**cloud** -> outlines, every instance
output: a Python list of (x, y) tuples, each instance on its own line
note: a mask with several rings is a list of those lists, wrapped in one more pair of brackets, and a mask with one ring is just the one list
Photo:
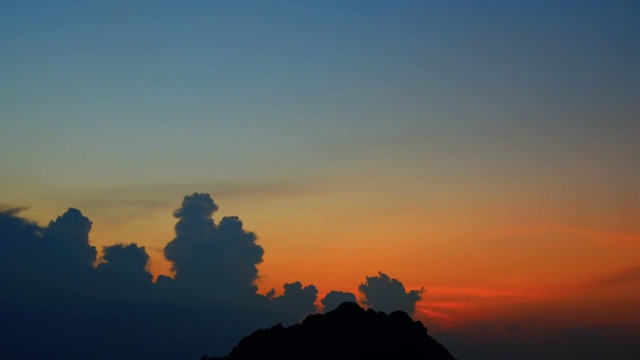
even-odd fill
[(0, 297), (15, 301), (19, 301), (33, 294), (33, 289), (22, 287), (24, 281), (30, 279), (36, 280), (40, 271), (45, 269), (40, 265), (44, 258), (44, 252), (39, 245), (43, 229), (35, 223), (17, 216), (20, 212), (20, 208), (9, 208), (0, 210), (0, 290)]
[(64, 256), (67, 261), (61, 266), (66, 266), (83, 267), (87, 268), (93, 266), (96, 261), (97, 251), (94, 246), (89, 245), (89, 234), (93, 223), (77, 209), (73, 208), (69, 208), (64, 214), (58, 217), (55, 221), (51, 221), (45, 230), (43, 239), (47, 246), (49, 251), (53, 251), (52, 257)]
[(241, 338), (257, 328), (268, 326), (278, 322), (295, 322), (316, 311), (317, 288), (295, 281), (284, 285), (284, 294), (278, 297), (257, 295), (258, 264), (262, 262), (264, 249), (256, 243), (257, 235), (244, 229), (241, 219), (234, 216), (223, 217), (217, 224), (212, 217), (219, 207), (207, 193), (196, 193), (186, 196), (174, 215), (178, 220), (175, 227), (175, 238), (164, 247), (164, 254), (173, 264), (176, 278), (162, 277), (154, 284), (149, 270), (149, 257), (145, 248), (133, 243), (120, 243), (104, 247), (102, 258), (97, 260), (97, 250), (88, 240), (93, 223), (77, 209), (71, 208), (44, 227), (19, 216), (22, 208), (8, 207), (0, 210), (0, 300), (0, 332), (10, 334), (0, 342), (0, 358), (38, 358), (42, 356), (53, 359), (78, 357), (136, 359), (145, 357), (170, 358), (196, 357), (204, 352), (224, 354)]
[[(271, 326), (277, 323), (292, 324), (317, 311), (317, 287), (294, 280), (283, 285), (285, 293), (275, 297), (275, 290), (264, 296), (257, 293), (258, 265), (263, 262), (264, 249), (256, 243), (257, 235), (246, 229), (238, 216), (225, 216), (217, 222), (213, 217), (220, 206), (206, 193), (194, 193), (184, 197), (181, 206), (172, 213), (176, 219), (175, 236), (163, 249), (164, 255), (172, 262), (175, 277), (160, 276), (155, 284), (149, 271), (149, 256), (145, 247), (121, 241), (103, 248), (102, 257), (98, 260), (96, 248), (89, 242), (93, 222), (76, 208), (70, 208), (44, 227), (20, 216), (22, 208), (8, 206), (0, 211), (0, 290), (0, 333), (8, 334), (0, 339), (0, 358), (47, 359), (91, 358), (98, 360), (154, 358), (163, 359), (198, 358), (203, 354), (224, 355), (243, 337), (257, 329)], [(370, 306), (388, 309), (386, 299), (392, 299), (393, 310), (414, 309), (420, 293), (416, 290), (406, 293), (401, 283), (381, 273), (379, 277), (368, 277), (361, 289)], [(325, 310), (343, 301), (355, 301), (355, 295), (332, 290), (322, 301)]]
[(176, 274), (171, 286), (175, 286), (181, 296), (188, 295), (189, 301), (204, 304), (224, 303), (228, 305), (246, 301), (256, 296), (258, 271), (257, 267), (263, 260), (264, 249), (256, 243), (257, 235), (243, 229), (242, 221), (236, 216), (223, 217), (217, 226), (211, 217), (219, 208), (208, 194), (195, 193), (185, 197), (181, 207), (174, 211), (174, 217), (179, 219), (175, 227), (176, 237), (168, 243), (164, 249), (165, 257), (173, 263), (173, 270)]
[(92, 289), (94, 285), (94, 275), (93, 266), (96, 260), (97, 250), (89, 244), (88, 236), (92, 223), (77, 209), (69, 208), (66, 212), (43, 228), (19, 216), (19, 211), (11, 209), (0, 214), (0, 234), (3, 261), (0, 267), (3, 277), (2, 281), (7, 287), (4, 293), (15, 300), (26, 301), (34, 303), (44, 303), (54, 301), (69, 302), (92, 296)]
[[(0, 256), (4, 256), (6, 257), (9, 251), (21, 251), (19, 250), (12, 250), (12, 247), (29, 245), (38, 238), (38, 235), (43, 229), (34, 222), (33, 222), (18, 216), (23, 209), (24, 208), (15, 207), (11, 208), (0, 208), (0, 246), (2, 246), (4, 251), (0, 252)], [(11, 260), (7, 256), (7, 260)]]
[(393, 279), (379, 271), (378, 276), (366, 277), (366, 281), (359, 286), (359, 290), (363, 296), (362, 303), (366, 306), (375, 310), (389, 313), (398, 310), (406, 312), (411, 315), (415, 314), (416, 303), (421, 300), (421, 296), (425, 289), (406, 291), (403, 284), (396, 279)]
[(515, 302), (524, 301), (529, 301), (540, 298), (540, 293), (533, 291), (526, 291), (519, 289), (480, 288), (478, 287), (454, 287), (430, 286), (430, 304), (434, 304), (434, 300), (442, 302), (467, 302), (471, 301), (476, 302), (485, 300), (493, 302), (504, 301), (511, 301)]
[(640, 265), (636, 265), (630, 267), (618, 270), (614, 272), (608, 274), (596, 280), (596, 285), (603, 286), (609, 286), (622, 285), (632, 283), (640, 283)]
[(320, 301), (323, 306), (323, 312), (325, 313), (330, 311), (336, 308), (344, 302), (350, 302), (357, 303), (357, 299), (355, 294), (347, 292), (337, 291), (331, 291)]
[(493, 237), (499, 239), (510, 239), (533, 236), (550, 238), (559, 235), (569, 239), (579, 239), (607, 244), (615, 244), (640, 245), (640, 237), (637, 233), (605, 231), (600, 229), (570, 226), (541, 226), (509, 229), (506, 231), (503, 230), (491, 232)]
[(291, 324), (303, 320), (305, 316), (318, 312), (315, 303), (317, 297), (318, 291), (315, 285), (303, 286), (301, 282), (297, 282), (284, 284), (284, 295), (277, 297), (273, 297), (274, 292), (273, 288), (266, 296), (272, 300), (274, 310), (282, 315), (282, 319), (281, 323), (286, 324)]
[(15, 216), (19, 214), (20, 212), (25, 211), (29, 209), (29, 207), (17, 207), (2, 205), (0, 205), (0, 213), (11, 216)]
[(96, 270), (99, 285), (101, 286), (97, 288), (102, 297), (109, 299), (131, 300), (135, 300), (139, 301), (148, 299), (152, 290), (152, 275), (148, 270), (149, 256), (146, 252), (144, 247), (139, 247), (135, 242), (128, 245), (120, 244), (104, 247), (102, 258), (103, 262), (97, 265)]
[(177, 181), (151, 184), (145, 183), (122, 185), (117, 186), (75, 189), (50, 189), (51, 193), (61, 198), (69, 199), (80, 208), (87, 210), (100, 209), (101, 221), (106, 221), (113, 224), (134, 222), (149, 216), (151, 212), (165, 211), (175, 205), (175, 198), (184, 194), (186, 189), (200, 188), (216, 194), (217, 199), (223, 199), (229, 201), (250, 203), (259, 200), (266, 200), (297, 196), (324, 191), (325, 184), (316, 179), (275, 179), (268, 181), (263, 181), (240, 179), (234, 179), (220, 180), (212, 179), (208, 181), (191, 182), (187, 181)]

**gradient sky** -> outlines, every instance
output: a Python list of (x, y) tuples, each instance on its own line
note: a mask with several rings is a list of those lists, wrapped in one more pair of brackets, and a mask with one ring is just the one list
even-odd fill
[[(0, 205), (29, 207), (23, 214), (44, 225), (70, 207), (77, 207), (93, 221), (91, 243), (99, 248), (118, 242), (136, 242), (147, 247), (155, 275), (171, 273), (161, 250), (173, 238), (173, 213), (186, 193), (208, 192), (219, 205), (221, 215), (238, 215), (265, 250), (258, 286), (263, 293), (294, 279), (314, 284), (322, 295), (333, 289), (354, 292), (365, 277), (381, 271), (401, 280), (408, 289), (427, 288), (416, 315), (436, 334), (468, 334), (480, 344), (523, 335), (563, 329), (606, 329), (640, 334), (640, 40), (640, 5), (634, 1), (317, 1), (4, 1), (0, 20)], [(481, 338), (488, 326), (494, 339)]]

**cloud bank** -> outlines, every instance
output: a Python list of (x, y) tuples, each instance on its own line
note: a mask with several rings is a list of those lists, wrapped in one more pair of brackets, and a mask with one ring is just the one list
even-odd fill
[[(258, 265), (263, 262), (264, 249), (256, 243), (257, 235), (245, 229), (239, 217), (227, 216), (216, 222), (213, 217), (219, 207), (207, 193), (194, 193), (184, 197), (181, 206), (172, 213), (176, 219), (175, 237), (164, 246), (164, 256), (173, 263), (174, 277), (160, 276), (155, 283), (148, 269), (149, 257), (145, 248), (134, 243), (119, 242), (103, 248), (101, 258), (89, 239), (92, 223), (79, 209), (71, 208), (44, 227), (20, 216), (21, 208), (0, 208), (0, 319), (0, 332), (7, 335), (0, 337), (0, 358), (38, 359), (45, 357), (49, 359), (179, 359), (198, 358), (204, 353), (211, 355), (224, 355), (244, 336), (259, 328), (266, 328), (277, 323), (292, 324), (319, 310), (316, 306), (318, 288), (294, 280), (283, 285), (284, 293), (277, 297), (274, 290), (264, 295), (257, 293)], [(360, 289), (366, 300), (364, 305), (383, 311), (404, 310), (412, 314), (421, 292), (415, 291), (406, 292), (399, 281), (381, 273), (376, 277), (368, 277)], [(355, 294), (332, 290), (321, 302), (325, 312), (344, 301), (355, 301)]]

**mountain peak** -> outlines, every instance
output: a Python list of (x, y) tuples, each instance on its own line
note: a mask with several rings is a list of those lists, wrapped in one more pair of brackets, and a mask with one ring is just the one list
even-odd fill
[(426, 328), (421, 322), (412, 320), (406, 312), (396, 311), (388, 314), (370, 309), (366, 310), (352, 302), (344, 302), (335, 309), (325, 314), (315, 314), (307, 316), (301, 323), (286, 327), (279, 324), (267, 329), (261, 329), (242, 339), (229, 355), (222, 358), (208, 358), (210, 359), (238, 360), (263, 358), (288, 359), (310, 358), (317, 359), (416, 359), (455, 360), (448, 350), (429, 335)]

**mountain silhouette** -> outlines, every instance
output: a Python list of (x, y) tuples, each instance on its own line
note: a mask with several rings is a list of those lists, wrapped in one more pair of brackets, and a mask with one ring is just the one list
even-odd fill
[(279, 324), (267, 329), (261, 329), (242, 339), (229, 354), (223, 357), (204, 357), (200, 360), (217, 360), (272, 359), (408, 359), (455, 360), (448, 350), (429, 335), (426, 328), (421, 322), (412, 320), (406, 312), (396, 311), (389, 314), (371, 309), (365, 310), (356, 303), (344, 302), (335, 309), (325, 314), (315, 314), (307, 316), (301, 323), (286, 327)]

